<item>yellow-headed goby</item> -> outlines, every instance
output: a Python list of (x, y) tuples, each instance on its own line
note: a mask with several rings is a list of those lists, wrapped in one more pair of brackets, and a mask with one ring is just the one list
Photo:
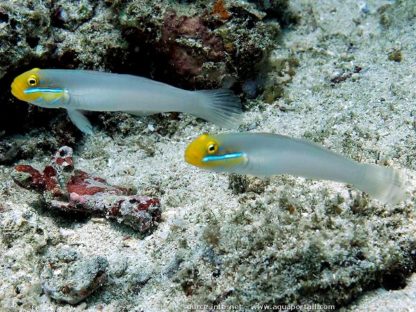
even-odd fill
[(16, 77), (11, 86), (12, 94), (20, 100), (45, 108), (63, 108), (67, 110), (69, 118), (81, 131), (88, 134), (92, 134), (92, 127), (88, 119), (84, 116), (83, 111), (114, 111), (125, 112), (136, 115), (147, 115), (164, 112), (179, 112), (188, 113), (217, 124), (222, 127), (233, 128), (237, 126), (241, 112), (241, 104), (239, 98), (227, 89), (191, 91), (178, 88), (142, 77), (123, 74), (116, 74), (104, 72), (81, 70), (47, 69), (34, 68)]
[(212, 171), (254, 175), (255, 176), (269, 176), (283, 174), (288, 174), (307, 178), (329, 180), (351, 184), (360, 190), (385, 203), (396, 203), (404, 199), (406, 194), (404, 178), (399, 171), (391, 168), (368, 164), (359, 163), (323, 148), (313, 143), (280, 135), (261, 133), (229, 133), (214, 135), (204, 134), (198, 137), (187, 146), (185, 153), (185, 159), (189, 164)]

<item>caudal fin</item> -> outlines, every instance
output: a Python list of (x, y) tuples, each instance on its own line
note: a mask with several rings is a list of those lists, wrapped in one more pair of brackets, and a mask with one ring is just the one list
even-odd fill
[(222, 127), (231, 128), (236, 128), (239, 124), (242, 111), (240, 98), (234, 94), (231, 90), (225, 89), (219, 89), (215, 90), (207, 90), (195, 91), (198, 97), (198, 105), (195, 105), (195, 110), (191, 112), (193, 114), (201, 118), (214, 123)]
[(404, 174), (398, 170), (391, 168), (372, 165), (364, 165), (365, 171), (362, 180), (356, 184), (356, 187), (369, 194), (373, 197), (385, 203), (394, 204), (406, 199), (407, 184)]

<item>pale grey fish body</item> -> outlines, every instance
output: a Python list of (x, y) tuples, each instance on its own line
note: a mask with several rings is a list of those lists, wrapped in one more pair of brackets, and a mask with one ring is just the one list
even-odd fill
[(229, 150), (243, 152), (246, 156), (246, 162), (227, 168), (218, 168), (218, 171), (223, 171), (260, 176), (269, 176), (281, 174), (288, 174), (308, 178), (329, 180), (351, 184), (360, 189), (385, 202), (396, 202), (403, 199), (405, 194), (404, 182), (399, 172), (391, 168), (359, 163), (309, 142), (280, 135), (252, 133), (237, 133), (233, 134), (221, 134), (214, 137), (218, 139), (221, 148)]
[(79, 70), (70, 70), (46, 69), (39, 72), (40, 76), (54, 82), (68, 91), (69, 95), (69, 101), (64, 108), (68, 108), (91, 111), (121, 111), (132, 112), (136, 111), (151, 112), (165, 112), (174, 111), (185, 112), (192, 111), (192, 105), (198, 101), (197, 93), (181, 89), (159, 82), (142, 77), (137, 76), (102, 72)]
[(179, 112), (188, 113), (217, 124), (224, 127), (233, 128), (237, 126), (241, 112), (241, 104), (239, 98), (227, 89), (191, 91), (181, 89), (166, 84), (142, 77), (131, 75), (82, 70), (43, 69), (38, 72), (40, 79), (40, 87), (61, 88), (65, 90), (65, 96), (59, 102), (51, 103), (34, 102), (33, 104), (49, 108), (58, 107), (67, 109), (71, 120), (84, 132), (90, 134), (92, 133), (92, 127), (86, 118), (82, 116), (82, 111), (112, 111), (125, 112), (140, 115), (165, 112)]

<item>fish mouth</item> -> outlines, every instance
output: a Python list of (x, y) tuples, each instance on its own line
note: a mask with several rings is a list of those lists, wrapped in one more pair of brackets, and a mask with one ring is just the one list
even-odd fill
[(194, 152), (188, 152), (188, 150), (185, 154), (185, 161), (190, 164), (195, 166), (199, 166), (201, 157), (196, 153)]
[(11, 85), (11, 92), (13, 96), (20, 100), (23, 100), (24, 94), (24, 92), (22, 88), (18, 86), (18, 82), (17, 84), (14, 80), (13, 83)]

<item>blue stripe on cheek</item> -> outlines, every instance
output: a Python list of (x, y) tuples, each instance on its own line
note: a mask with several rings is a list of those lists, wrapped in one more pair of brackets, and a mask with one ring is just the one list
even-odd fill
[(237, 153), (232, 153), (220, 155), (212, 155), (206, 156), (201, 160), (204, 162), (216, 161), (232, 159), (239, 158), (244, 156), (244, 153), (240, 152), (235, 152)]
[(56, 88), (31, 88), (24, 90), (25, 95), (26, 94), (41, 93), (60, 93), (64, 92), (64, 89)]

